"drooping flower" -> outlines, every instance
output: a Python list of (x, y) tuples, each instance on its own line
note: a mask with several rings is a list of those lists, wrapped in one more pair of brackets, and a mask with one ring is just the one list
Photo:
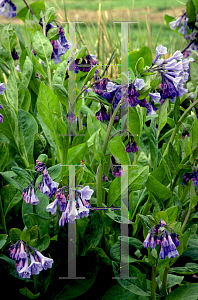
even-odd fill
[(133, 137), (131, 137), (131, 143), (129, 139), (128, 143), (126, 144), (125, 151), (128, 153), (132, 153), (130, 152), (134, 153), (138, 151), (139, 151), (139, 149)]
[(182, 20), (184, 16), (183, 14), (181, 17), (180, 17), (176, 20), (169, 23), (171, 29), (176, 30), (176, 28), (180, 27), (181, 25)]
[(42, 266), (44, 270), (47, 270), (48, 268), (52, 268), (52, 263), (54, 262), (53, 259), (46, 257), (43, 255), (37, 250), (35, 250), (35, 253), (38, 258), (38, 259)]
[(149, 93), (149, 95), (152, 99), (154, 102), (159, 103), (159, 102), (161, 98), (161, 97), (160, 93)]
[(24, 189), (23, 190), (22, 196), (24, 200), (27, 204), (37, 205), (39, 203), (39, 199), (38, 198), (35, 194), (35, 188), (32, 182), (28, 185), (28, 187)]
[(93, 190), (88, 187), (90, 186), (86, 186), (80, 190), (77, 190), (78, 194), (79, 193), (82, 200), (90, 200), (92, 195), (94, 191)]
[(119, 177), (124, 175), (124, 171), (122, 167), (118, 165), (116, 166), (115, 166), (112, 172), (112, 173), (115, 177)]
[(155, 63), (161, 55), (163, 55), (167, 54), (167, 48), (162, 46), (161, 44), (157, 47), (156, 48), (156, 56), (153, 62), (154, 65)]
[(101, 121), (101, 122), (105, 120), (109, 120), (109, 116), (105, 107), (102, 103), (101, 106), (101, 107), (99, 111), (98, 112), (97, 111), (95, 115), (97, 118), (97, 120)]
[(140, 79), (136, 78), (134, 83), (134, 87), (135, 86), (137, 90), (139, 90), (143, 89), (143, 88), (145, 85), (145, 83), (143, 79)]
[(9, 9), (6, 15), (7, 18), (11, 18), (16, 17), (16, 7), (12, 1), (8, 0), (2, 0), (0, 3), (0, 15), (5, 16), (5, 12), (7, 9), (7, 4), (9, 4)]
[(34, 259), (33, 255), (31, 253), (30, 256), (31, 263), (28, 268), (28, 269), (31, 273), (33, 276), (33, 274), (38, 275), (40, 272), (41, 271), (43, 270), (42, 264)]
[(184, 137), (186, 136), (190, 137), (190, 134), (185, 128), (182, 133), (182, 139), (186, 138)]
[(45, 167), (43, 172), (43, 176), (42, 180), (39, 184), (38, 187), (42, 193), (46, 195), (51, 199), (54, 194), (55, 196), (59, 183), (53, 181), (50, 176), (46, 167)]
[[(3, 95), (5, 91), (6, 90), (5, 83), (0, 83), (0, 94)], [(2, 107), (1, 106), (1, 108), (2, 108)]]
[(20, 270), (18, 274), (19, 274), (19, 277), (24, 278), (30, 278), (31, 274), (31, 272), (28, 268), (28, 257), (26, 257), (25, 263), (23, 268)]
[(103, 177), (102, 181), (108, 181), (108, 177), (103, 173)]
[(12, 57), (14, 60), (18, 60), (19, 58), (17, 51), (16, 52), (15, 47), (11, 53)]

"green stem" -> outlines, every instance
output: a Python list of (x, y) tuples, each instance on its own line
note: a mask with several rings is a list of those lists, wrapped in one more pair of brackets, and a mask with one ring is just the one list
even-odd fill
[(169, 266), (166, 266), (164, 272), (162, 286), (163, 293), (166, 298), (167, 295), (167, 277), (169, 269)]
[(52, 91), (52, 86), (51, 75), (51, 71), (49, 66), (49, 64), (47, 68), (48, 80), (49, 86)]
[[(97, 171), (97, 175), (96, 179), (97, 185), (97, 207), (102, 207), (102, 183), (103, 171), (102, 164), (100, 163)], [(111, 118), (108, 126), (107, 131), (104, 142), (102, 150), (104, 155), (106, 154), (107, 147), (111, 130), (113, 125), (114, 120), (118, 111), (120, 107), (120, 103), (118, 103), (117, 107), (115, 109), (113, 114)]]
[(37, 294), (37, 277), (34, 273), (33, 275), (34, 287), (34, 293)]
[(3, 209), (2, 200), (0, 195), (0, 209), (1, 221), (4, 233), (7, 234), (6, 224), (5, 219), (5, 217)]
[[(186, 118), (188, 114), (191, 110), (192, 108), (198, 104), (198, 99), (195, 101), (187, 108), (178, 121), (178, 122), (174, 130), (175, 131), (173, 131), (168, 143), (164, 152), (163, 157), (165, 157), (165, 156), (168, 152), (169, 144), (172, 143), (178, 130), (180, 125), (179, 123), (180, 123)], [(159, 165), (162, 161), (162, 160), (161, 158)]]
[(183, 224), (181, 228), (181, 232), (183, 233), (187, 222), (191, 212), (191, 210), (188, 210), (187, 214), (183, 223)]
[(156, 298), (155, 288), (156, 282), (156, 266), (152, 264), (152, 268), (151, 283), (151, 294), (152, 300), (155, 300)]

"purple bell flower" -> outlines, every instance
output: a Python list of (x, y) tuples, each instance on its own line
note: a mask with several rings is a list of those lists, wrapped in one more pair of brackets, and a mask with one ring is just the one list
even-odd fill
[(122, 167), (118, 165), (119, 166), (115, 166), (112, 172), (112, 173), (115, 177), (119, 177), (124, 175), (124, 171)]
[[(3, 95), (6, 89), (5, 84), (6, 83), (0, 83), (0, 94)], [(1, 107), (2, 109), (2, 106)]]
[(106, 109), (103, 104), (101, 104), (101, 109), (97, 112), (96, 112), (95, 116), (98, 118), (96, 119), (100, 121), (109, 120), (109, 116)]

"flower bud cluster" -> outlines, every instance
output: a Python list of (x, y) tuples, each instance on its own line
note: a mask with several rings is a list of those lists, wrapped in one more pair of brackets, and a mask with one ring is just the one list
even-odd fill
[[(174, 230), (168, 226), (171, 230), (171, 235), (169, 232), (165, 227), (166, 225), (165, 221), (161, 219), (160, 223), (158, 224), (153, 226), (148, 233), (148, 234), (143, 244), (145, 248), (151, 247), (152, 249), (156, 248), (156, 244), (161, 246), (160, 254), (159, 255), (160, 259), (165, 259), (167, 255), (170, 258), (178, 257), (179, 255), (178, 251), (177, 251), (176, 247), (180, 246), (180, 243), (178, 238), (178, 234), (176, 234)], [(155, 233), (159, 233), (161, 228), (163, 229), (161, 234), (160, 235), (156, 235)]]
[(32, 247), (27, 245), (24, 248), (24, 243), (22, 240), (18, 240), (15, 244), (10, 246), (9, 250), (10, 252), (10, 257), (15, 260), (15, 264), (19, 277), (24, 278), (30, 278), (31, 275), (37, 275), (43, 270), (47, 270), (48, 268), (52, 268), (53, 259), (43, 256), (39, 251)]

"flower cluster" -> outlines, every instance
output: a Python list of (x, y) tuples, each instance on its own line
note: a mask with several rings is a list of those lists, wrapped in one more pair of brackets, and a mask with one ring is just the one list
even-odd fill
[(167, 54), (167, 48), (160, 45), (156, 48), (156, 56), (153, 62), (153, 66), (155, 63), (156, 65), (153, 70), (158, 71), (161, 75), (161, 82), (157, 91), (160, 95), (161, 98), (160, 103), (163, 104), (168, 97), (173, 103), (177, 95), (181, 97), (186, 94), (188, 90), (184, 88), (184, 84), (187, 82), (189, 75), (189, 62), (194, 59), (183, 59), (183, 55), (180, 51), (176, 51), (171, 57), (166, 60), (158, 58), (161, 56)]
[(39, 183), (38, 187), (42, 193), (46, 195), (51, 199), (54, 194), (55, 196), (59, 183), (56, 182), (52, 180), (50, 176), (46, 167), (45, 167), (43, 171), (43, 177), (41, 182)]
[[(185, 12), (176, 20), (169, 23), (171, 29), (175, 30), (178, 28), (179, 28), (178, 33), (184, 36), (184, 37), (188, 42), (189, 40), (189, 47), (186, 48), (184, 52), (184, 56), (185, 58), (189, 56), (190, 55), (192, 50), (196, 51), (198, 50), (197, 39), (197, 32), (193, 30), (188, 26), (188, 22), (189, 20)], [(196, 19), (196, 21), (197, 23), (198, 19)], [(184, 21), (182, 25), (182, 20)]]
[(130, 152), (134, 153), (138, 151), (139, 151), (139, 149), (133, 137), (132, 135), (131, 138), (131, 143), (129, 139), (126, 145), (125, 150), (127, 153), (132, 153)]
[(52, 268), (53, 259), (51, 259), (42, 255), (39, 251), (32, 247), (26, 244), (25, 249), (24, 247), (24, 243), (22, 240), (18, 240), (14, 245), (11, 245), (9, 249), (10, 253), (10, 257), (15, 260), (15, 264), (19, 277), (24, 278), (30, 278), (31, 275), (37, 275), (43, 270), (47, 270), (48, 268)]
[(79, 219), (81, 216), (81, 218), (88, 217), (89, 213), (89, 209), (91, 206), (89, 202), (87, 202), (91, 197), (94, 191), (91, 189), (89, 189), (89, 186), (86, 186), (80, 190), (76, 190), (77, 194), (77, 199), (76, 203), (72, 193), (72, 192), (66, 196), (66, 193), (65, 188), (62, 188), (57, 190), (56, 199), (47, 206), (46, 209), (47, 212), (51, 212), (51, 214), (55, 214), (57, 210), (57, 206), (59, 202), (59, 206), (61, 212), (62, 210), (62, 214), (61, 217), (59, 221), (59, 226), (64, 226), (69, 220), (69, 223), (75, 223), (75, 219)]
[(195, 187), (198, 187), (198, 169), (195, 168), (193, 172), (185, 173), (183, 176), (183, 178), (184, 182), (183, 180), (182, 185), (183, 185), (183, 181), (184, 183), (187, 183), (191, 178), (194, 183)]
[(13, 1), (7, 0), (2, 0), (0, 3), (0, 15), (5, 16), (5, 11), (7, 10), (8, 6), (9, 3), (9, 10), (7, 12), (6, 16), (7, 18), (11, 18), (16, 17), (16, 6), (11, 2)]
[[(80, 71), (85, 72), (89, 72), (93, 66), (94, 65), (98, 64), (97, 59), (96, 61), (96, 56), (91, 54), (88, 54), (87, 56), (80, 59), (75, 60), (75, 73), (78, 73)], [(97, 72), (96, 73), (97, 75)]]
[[(167, 225), (166, 225), (165, 221), (161, 219), (160, 223), (156, 225), (153, 226), (148, 233), (148, 234), (143, 244), (145, 248), (151, 247), (152, 249), (156, 248), (156, 244), (161, 246), (160, 254), (159, 255), (160, 259), (165, 259), (167, 255), (169, 257), (167, 258), (172, 258), (180, 256), (179, 255), (179, 254), (176, 248), (176, 247), (180, 246), (180, 243), (178, 237), (179, 235), (175, 233), (175, 231)], [(171, 235), (169, 232), (165, 227), (165, 226), (169, 227), (171, 230)], [(160, 235), (156, 235), (156, 233), (160, 233)]]
[(31, 180), (31, 182), (28, 186), (27, 188), (23, 189), (22, 198), (23, 196), (24, 201), (28, 204), (37, 205), (39, 203), (39, 199), (38, 198), (35, 194), (35, 189), (34, 185)]

